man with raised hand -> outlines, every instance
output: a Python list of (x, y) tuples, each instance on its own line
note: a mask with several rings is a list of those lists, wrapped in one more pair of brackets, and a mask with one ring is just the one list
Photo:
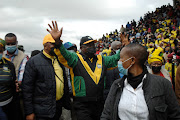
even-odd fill
[(46, 29), (52, 36), (56, 42), (55, 41), (55, 45), (57, 49), (54, 50), (59, 59), (60, 62), (65, 66), (69, 68), (70, 68), (71, 77), (72, 89), (73, 91), (74, 105), (78, 120), (99, 120), (104, 105), (103, 94), (104, 87), (105, 83), (105, 76), (107, 69), (115, 68), (117, 66), (117, 62), (120, 58), (120, 54), (119, 53), (113, 56), (109, 56), (105, 57), (100, 55), (95, 55), (96, 51), (95, 50), (95, 44), (96, 40), (94, 40), (89, 36), (85, 36), (81, 38), (80, 45), (81, 53), (72, 53), (66, 50), (60, 39), (62, 32), (63, 28), (62, 27), (59, 31), (56, 20), (54, 23), (52, 20), (52, 25), (48, 24), (51, 30)]

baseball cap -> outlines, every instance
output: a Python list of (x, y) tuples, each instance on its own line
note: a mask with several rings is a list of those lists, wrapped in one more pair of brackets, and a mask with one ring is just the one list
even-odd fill
[(170, 54), (166, 57), (170, 58), (173, 58), (173, 54)]
[(52, 34), (48, 34), (44, 37), (43, 41), (43, 45), (48, 42), (53, 43), (55, 43), (55, 41), (51, 35)]
[(85, 36), (81, 38), (80, 42), (80, 46), (83, 45), (85, 45), (91, 42), (95, 42), (96, 44), (97, 40), (93, 40), (93, 38), (89, 36)]
[(65, 48), (68, 49), (72, 47), (74, 45), (72, 43), (68, 42), (67, 41), (64, 45)]

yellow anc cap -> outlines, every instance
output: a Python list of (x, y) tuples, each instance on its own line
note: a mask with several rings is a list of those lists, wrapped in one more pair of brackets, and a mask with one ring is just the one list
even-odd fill
[(43, 41), (43, 45), (46, 43), (50, 42), (51, 43), (55, 43), (55, 41), (51, 35), (52, 34), (48, 34), (44, 37)]

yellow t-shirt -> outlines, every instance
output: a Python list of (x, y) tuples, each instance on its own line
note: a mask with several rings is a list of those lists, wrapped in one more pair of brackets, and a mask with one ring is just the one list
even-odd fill
[(161, 35), (158, 35), (157, 38), (161, 38)]
[(175, 39), (177, 35), (177, 32), (173, 30), (172, 32), (171, 30), (172, 35), (170, 36), (173, 37)]
[(111, 50), (110, 49), (106, 49), (101, 52), (103, 53), (107, 53), (105, 54), (103, 55), (105, 56), (109, 56), (111, 52)]
[(156, 33), (160, 32), (159, 31), (159, 29), (156, 29)]
[(109, 35), (106, 35), (106, 38), (109, 38)]
[(166, 42), (170, 42), (170, 40), (171, 39), (167, 38), (162, 41)]
[(166, 26), (166, 24), (163, 20), (162, 25), (165, 26)]
[(156, 40), (155, 43), (155, 45), (159, 45), (162, 41), (163, 40)]
[(163, 33), (165, 30), (164, 28), (160, 28), (160, 29)]
[[(165, 65), (165, 69), (169, 72), (171, 79), (172, 77), (172, 63), (167, 62)], [(175, 76), (174, 77), (176, 76), (177, 66), (174, 66), (174, 68)]]
[(169, 20), (165, 20), (167, 24), (171, 23), (171, 19), (167, 19)]
[(143, 31), (146, 31), (148, 29), (144, 28), (143, 27)]
[(51, 56), (48, 54), (43, 50), (43, 53), (44, 55), (52, 60), (52, 64), (54, 68), (55, 73), (56, 73), (55, 77), (56, 83), (56, 100), (60, 100), (62, 97), (64, 93), (64, 84), (63, 71), (58, 62), (56, 58), (57, 57)]
[(169, 73), (172, 79), (172, 63), (167, 62), (165, 65), (165, 68)]

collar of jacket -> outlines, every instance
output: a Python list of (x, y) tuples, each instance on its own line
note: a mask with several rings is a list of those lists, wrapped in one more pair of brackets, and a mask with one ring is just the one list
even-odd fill
[(41, 56), (46, 59), (50, 61), (51, 63), (52, 60), (44, 55), (43, 53), (43, 49), (40, 53)]
[[(80, 54), (83, 58), (85, 60), (90, 59), (88, 57), (81, 53)], [(94, 59), (98, 59), (96, 55), (92, 58)]]
[(42, 52), (46, 57), (51, 59), (51, 60), (55, 59), (55, 56), (51, 56), (48, 54), (43, 50), (43, 52)]
[[(142, 90), (143, 88), (144, 93), (146, 93), (146, 89), (149, 83), (149, 77), (150, 73), (148, 73), (147, 72), (146, 77), (143, 81), (143, 85)], [(124, 82), (127, 77), (126, 75), (124, 76), (123, 77), (120, 81), (120, 78), (117, 83), (114, 84), (116, 84), (118, 88), (124, 88)]]
[[(48, 60), (50, 64), (52, 64), (52, 60), (44, 55), (43, 53), (43, 49), (40, 53), (42, 57)], [(59, 64), (63, 70), (64, 72), (65, 68), (63, 65), (62, 65), (58, 59), (58, 56), (57, 55), (55, 56)]]

